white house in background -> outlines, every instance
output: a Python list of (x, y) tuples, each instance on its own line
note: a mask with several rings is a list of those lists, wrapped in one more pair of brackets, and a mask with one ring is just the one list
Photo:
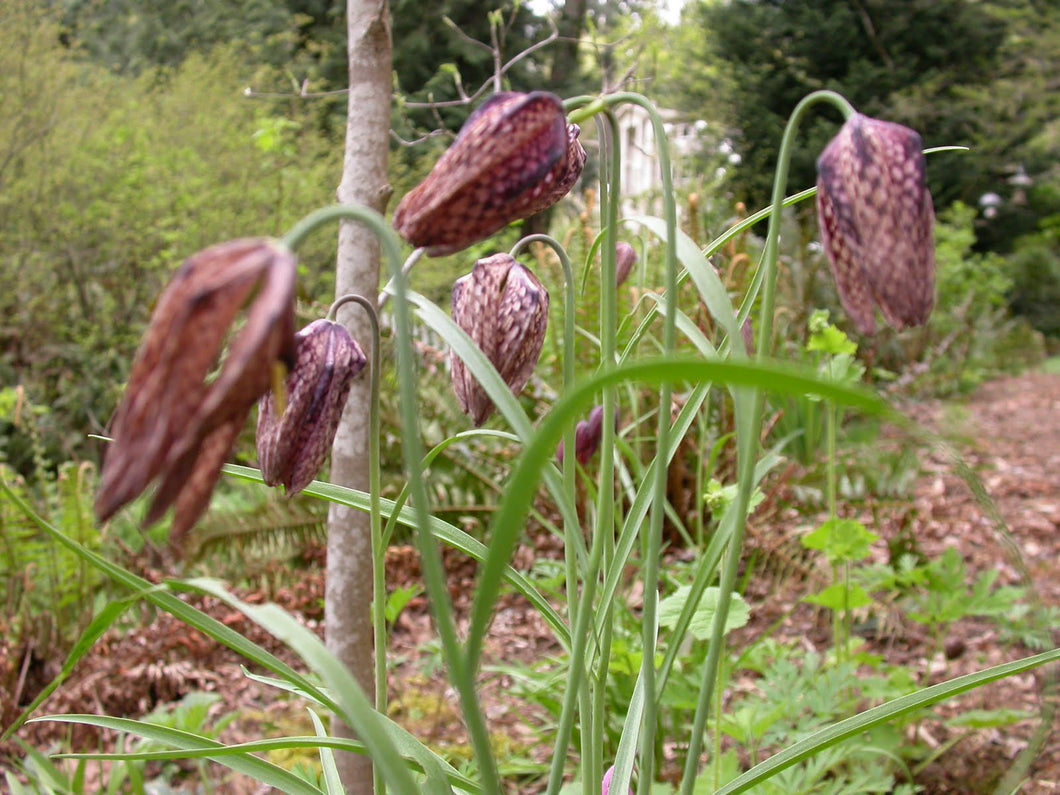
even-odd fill
[[(646, 110), (638, 105), (622, 104), (616, 113), (621, 144), (622, 168), (622, 194), (635, 204), (640, 204), (654, 192), (658, 194), (662, 186), (653, 124)], [(686, 121), (676, 111), (660, 109), (670, 149), (675, 185), (680, 186), (682, 175), (682, 161), (699, 151), (703, 144), (701, 137), (707, 126), (705, 121)]]
[[(647, 111), (638, 105), (622, 104), (616, 113), (622, 150), (622, 191), (624, 212), (636, 211), (661, 212), (661, 205), (658, 201), (662, 185), (653, 125)], [(732, 151), (731, 143), (713, 130), (714, 135), (708, 135), (708, 122), (701, 120), (689, 120), (677, 111), (659, 109), (670, 148), (671, 162), (675, 187), (680, 189), (689, 185), (697, 175), (693, 170), (693, 157), (709, 146), (714, 146), (723, 160), (731, 164), (739, 163), (739, 156)], [(704, 175), (714, 180), (721, 174)]]

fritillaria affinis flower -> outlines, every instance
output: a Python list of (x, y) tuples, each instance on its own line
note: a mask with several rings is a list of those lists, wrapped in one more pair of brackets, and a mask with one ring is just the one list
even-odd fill
[[(586, 465), (599, 448), (602, 437), (603, 406), (597, 405), (590, 412), (588, 419), (577, 422), (575, 430), (575, 460), (582, 465)], [(557, 462), (562, 464), (564, 457), (564, 445), (561, 440), (557, 452)], [(615, 425), (617, 428), (619, 415), (616, 407), (615, 414)]]
[[(615, 768), (612, 764), (605, 773), (602, 780), (602, 786), (601, 791), (602, 795), (617, 795), (617, 793), (611, 793), (611, 785), (615, 770)], [(631, 787), (628, 795), (632, 795), (633, 791)]]
[(616, 286), (619, 286), (627, 280), (637, 259), (636, 252), (631, 244), (624, 242), (620, 242), (616, 244)]
[(417, 247), (425, 247), (432, 256), (453, 253), (487, 237), (512, 222), (534, 215), (559, 201), (574, 186), (585, 164), (586, 153), (578, 141), (579, 127), (567, 123), (560, 98), (548, 92), (500, 92), (491, 97), (469, 116), (455, 141), (436, 164), (426, 179), (402, 199), (394, 215), (394, 227), (405, 240)]
[[(152, 482), (158, 481), (144, 523), (149, 525), (160, 519), (171, 506), (175, 510), (170, 537), (175, 544), (192, 526), (206, 508), (224, 462), (256, 401), (294, 361), (294, 310), (296, 263), (294, 255), (276, 240), (246, 238), (213, 246), (187, 259), (161, 294), (135, 359), (124, 396), (112, 419), (110, 431), (113, 439), (105, 453), (95, 508), (101, 522), (145, 491)], [(218, 371), (211, 377), (237, 315), (246, 306), (245, 321), (234, 337)]]
[(314, 479), (329, 453), (353, 380), (366, 366), (364, 352), (343, 325), (327, 319), (318, 319), (296, 334), (295, 362), (286, 379), (286, 407), (277, 415), (275, 394), (268, 392), (260, 399), (256, 439), (257, 454), (264, 482), (272, 486), (283, 484), (289, 497), (299, 493)]
[(925, 165), (921, 137), (911, 128), (854, 113), (818, 158), (817, 205), (822, 245), (828, 257), (841, 302), (858, 330), (867, 335), (875, 332), (874, 305), (879, 307), (887, 323), (899, 330), (927, 322), (934, 302), (933, 202), (925, 182)]
[[(548, 292), (534, 274), (506, 254), (497, 254), (477, 261), (471, 273), (457, 280), (452, 291), (452, 311), (454, 320), (474, 341), (494, 366), (514, 394), (518, 394), (528, 381), (539, 358), (546, 331), (549, 300)], [(476, 426), (483, 425), (496, 407), (459, 357), (454, 354), (451, 361), (454, 390), (463, 411), (469, 415)]]

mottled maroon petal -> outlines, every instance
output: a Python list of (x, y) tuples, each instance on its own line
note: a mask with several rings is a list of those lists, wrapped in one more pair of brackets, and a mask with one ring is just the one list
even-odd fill
[(527, 217), (559, 201), (573, 187), (585, 163), (586, 154), (578, 141), (578, 127), (567, 124), (560, 99), (547, 92), (518, 93), (504, 92), (492, 96), (470, 116), (456, 139), (425, 180), (403, 198), (394, 214), (394, 227), (409, 244), (425, 248), (434, 256), (453, 253), (487, 237), (512, 222)]
[(906, 127), (856, 114), (850, 117), (818, 159), (818, 188), (817, 205), (822, 244), (833, 272), (841, 302), (859, 331), (868, 334), (875, 331), (874, 306), (878, 306), (886, 321), (898, 330), (927, 322), (934, 302), (933, 204), (925, 180), (926, 169), (920, 135)]
[[(471, 274), (457, 280), (452, 291), (452, 309), (454, 321), (471, 337), (493, 365), (514, 394), (518, 394), (528, 381), (540, 356), (546, 331), (549, 300), (548, 292), (536, 277), (507, 254), (498, 254), (476, 262)], [(451, 359), (453, 388), (463, 411), (471, 417), (476, 426), (483, 424), (493, 412), (495, 407), (482, 388), (469, 372), (461, 359), (454, 354)]]

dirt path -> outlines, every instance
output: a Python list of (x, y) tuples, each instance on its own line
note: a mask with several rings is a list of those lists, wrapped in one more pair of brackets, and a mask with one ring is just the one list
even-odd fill
[[(921, 473), (913, 488), (913, 500), (876, 500), (851, 515), (892, 543), (901, 538), (929, 560), (952, 548), (960, 554), (970, 580), (987, 571), (999, 571), (996, 585), (1027, 586), (1042, 608), (1060, 608), (1060, 422), (1060, 376), (1031, 373), (987, 383), (963, 403), (928, 403), (904, 407), (907, 414), (951, 441), (959, 459), (975, 473), (997, 512), (995, 517), (956, 469), (952, 453), (917, 447)], [(811, 639), (820, 650), (829, 645), (831, 628), (828, 618), (799, 601), (828, 580), (819, 560), (801, 561), (800, 533), (826, 517), (808, 517), (790, 506), (753, 530), (749, 543), (790, 562), (779, 579), (766, 576), (751, 581), (748, 595), (754, 618), (746, 632), (750, 637), (767, 627), (784, 639)], [(924, 627), (904, 619), (897, 610), (893, 616), (872, 615), (880, 628), (868, 638), (870, 651), (884, 655), (889, 663), (906, 666), (920, 684), (931, 684), (1045, 650), (1019, 644), (1015, 626), (1006, 631), (997, 620), (963, 619), (949, 626), (940, 652)], [(919, 774), (916, 782), (933, 795), (989, 793), (1026, 747), (1035, 726), (1029, 720), (1014, 726), (977, 732), (964, 739)], [(961, 710), (1006, 708), (1038, 714), (1042, 706), (1042, 669), (1036, 673), (1010, 678), (936, 708), (942, 718)], [(1054, 719), (1052, 731), (1042, 731), (1044, 745), (1019, 792), (1029, 795), (1060, 793), (1060, 724)], [(937, 721), (920, 724), (918, 741), (930, 747), (942, 747), (956, 736)], [(907, 438), (883, 436), (875, 463), (882, 467)], [(887, 562), (889, 549), (880, 542), (873, 548), (874, 562)], [(1057, 626), (1051, 645), (1060, 644), (1060, 630)]]
[[(1028, 574), (1042, 606), (1060, 607), (1060, 375), (1029, 374), (988, 383), (962, 405), (923, 404), (908, 409), (919, 421), (942, 432), (959, 435), (961, 456), (978, 474), (1007, 525), (1023, 562), (1018, 564), (1000, 540), (997, 528), (943, 453), (929, 453), (923, 462), (912, 505), (883, 514), (881, 535), (910, 527), (921, 551), (931, 558), (955, 546), (972, 573), (999, 568), (1001, 584), (1020, 584)], [(46, 712), (89, 712), (136, 716), (197, 688), (223, 693), (224, 707), (254, 712), (262, 725), (283, 726), (288, 717), (271, 695), (243, 677), (238, 659), (164, 615), (144, 630), (104, 638), (45, 707)], [(917, 779), (927, 793), (985, 793), (1027, 745), (1033, 727), (1029, 722), (1004, 729), (978, 732), (951, 749)], [(403, 613), (394, 631), (394, 651), (405, 658), (402, 687), (395, 690), (398, 711), (437, 710), (429, 722), (434, 740), (459, 732), (457, 716), (436, 698), (418, 695), (438, 692), (437, 682), (422, 681), (416, 691), (416, 660), (432, 633), (421, 598)], [(760, 626), (787, 615), (778, 631), (827, 642), (827, 630), (818, 616), (798, 602), (807, 591), (788, 581), (778, 593), (776, 578), (763, 577), (752, 582), (747, 595)], [(947, 678), (1031, 653), (1001, 640), (994, 622), (961, 621), (946, 638)], [(488, 646), (497, 654), (530, 661), (553, 651), (549, 634), (536, 614), (514, 601), (501, 605)], [(932, 658), (925, 632), (903, 625), (874, 640), (889, 661), (907, 665), (928, 680), (941, 677), (940, 660)], [(1041, 672), (979, 690), (958, 704), (962, 708), (1004, 706), (1039, 711)], [(1060, 726), (1053, 726), (1021, 792), (1030, 795), (1060, 792)], [(296, 585), (267, 595), (320, 627), (323, 575), (318, 566)], [(524, 720), (500, 690), (504, 682), (498, 679), (483, 695), (489, 719), (509, 729), (516, 740), (530, 740)], [(387, 558), (390, 584), (416, 582), (419, 568), (412, 550), (398, 548)], [(276, 644), (234, 612), (207, 600), (203, 606), (233, 628), (282, 654)], [(473, 567), (453, 557), (453, 593), (471, 593)], [(20, 736), (42, 748), (56, 738), (54, 725), (39, 724), (24, 729)], [(790, 522), (779, 513), (752, 528), (757, 538), (776, 537)], [(528, 569), (535, 557), (560, 552), (525, 547), (517, 555), (515, 566)], [(942, 745), (949, 739), (943, 730), (926, 725), (923, 743)], [(0, 638), (0, 664), (11, 654)], [(0, 702), (9, 701), (10, 694), (0, 693)], [(253, 725), (241, 729), (251, 737)]]
[[(955, 476), (944, 461), (932, 461), (936, 468), (917, 488), (917, 509), (924, 518), (922, 533), (925, 551), (938, 554), (947, 546), (956, 545), (972, 571), (1001, 570), (1000, 582), (1020, 585), (1027, 577), (1041, 606), (1060, 609), (1060, 375), (1030, 374), (991, 382), (978, 390), (967, 403), (967, 424), (960, 429), (970, 442), (962, 447), (967, 461), (978, 473), (1007, 526), (1025, 570), (1007, 554), (994, 526), (964, 482)], [(1020, 726), (1010, 730), (985, 731), (927, 772), (938, 777), (922, 781), (930, 792), (976, 792), (968, 782), (986, 783), (1024, 748), (1031, 726)], [(1026, 795), (1043, 795), (1060, 792), (1060, 722), (1054, 717), (1052, 728), (1043, 739), (1044, 745), (1020, 792)], [(1033, 676), (1017, 677), (984, 689), (977, 697), (983, 706), (1041, 709), (1042, 670)], [(982, 660), (999, 662), (1034, 650), (1000, 650), (994, 630), (977, 631), (973, 625), (954, 674), (982, 667)], [(931, 419), (942, 428), (954, 421), (935, 407)], [(1053, 630), (1053, 645), (1060, 643), (1060, 625)]]

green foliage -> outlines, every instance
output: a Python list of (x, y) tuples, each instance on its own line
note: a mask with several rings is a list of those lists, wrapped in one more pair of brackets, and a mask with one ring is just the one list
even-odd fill
[[(765, 643), (753, 650), (746, 660), (751, 668), (761, 671), (753, 689), (745, 689), (718, 722), (718, 730), (737, 744), (738, 748), (753, 762), (816, 732), (863, 703), (874, 690), (872, 699), (893, 697), (907, 691), (908, 683), (898, 680), (891, 682), (879, 674), (859, 675), (856, 664), (831, 664), (815, 653), (802, 656), (776, 644)], [(750, 791), (759, 795), (777, 795), (790, 792), (821, 793), (914, 792), (909, 784), (898, 784), (897, 778), (909, 775), (901, 759), (904, 748), (899, 726), (881, 727), (856, 740), (835, 745), (803, 764), (791, 768)], [(734, 779), (739, 771), (738, 750), (728, 751), (700, 780), (709, 792)]]
[[(835, 325), (829, 322), (829, 313), (824, 310), (814, 310), (807, 323), (808, 336), (802, 347), (797, 349), (793, 342), (788, 342), (788, 349), (796, 351), (799, 358), (816, 369), (821, 378), (839, 384), (854, 385), (860, 382), (866, 372), (864, 367), (855, 357), (858, 345)], [(816, 463), (825, 445), (829, 410), (814, 394), (785, 396), (780, 403), (780, 416), (773, 429), (774, 438), (784, 443), (784, 451), (805, 467)]]
[(1013, 311), (1026, 319), (1031, 326), (1054, 340), (1060, 337), (1060, 214), (1045, 221), (1041, 232), (1021, 238), (1017, 243), (1014, 250), (1007, 258), (1008, 269), (1011, 276), (1009, 299)]
[[(728, 71), (733, 121), (740, 132), (738, 150), (744, 158), (738, 177), (742, 195), (757, 206), (766, 203), (778, 145), (786, 119), (799, 98), (822, 87), (839, 91), (862, 113), (905, 123), (921, 131), (927, 145), (965, 143), (983, 114), (957, 102), (968, 87), (987, 85), (995, 76), (1006, 28), (987, 5), (956, 0), (913, 4), (874, 0), (856, 6), (840, 0), (812, 3), (763, 3), (741, 0), (730, 3), (700, 3), (698, 24), (707, 37), (708, 53), (694, 52), (690, 57), (719, 59)], [(933, 162), (930, 170), (937, 197), (944, 203), (961, 196), (972, 202), (979, 197), (987, 163), (948, 158), (944, 163)], [(821, 117), (800, 133), (804, 142), (791, 165), (792, 184), (801, 187), (815, 183), (814, 159), (836, 130), (835, 122)], [(920, 114), (931, 106), (930, 125)]]
[(845, 519), (829, 519), (813, 531), (804, 536), (801, 541), (804, 547), (821, 552), (830, 564), (858, 562), (867, 557), (871, 546), (880, 537), (855, 520)]
[[(77, 59), (59, 44), (58, 26), (27, 0), (5, 5), (5, 23), (0, 28), (0, 92), (7, 110), (0, 125), (0, 279), (13, 287), (0, 298), (0, 383), (24, 385), (36, 404), (48, 406), (54, 421), (43, 443), (51, 450), (87, 455), (85, 432), (100, 432), (115, 403), (141, 331), (160, 288), (184, 258), (206, 246), (231, 237), (278, 234), (314, 206), (327, 202), (338, 175), (338, 152), (312, 129), (309, 116), (297, 109), (288, 115), (241, 95), (250, 71), (231, 48), (185, 57), (179, 66), (143, 72), (139, 77), (119, 77)], [(332, 259), (323, 240), (303, 252), (303, 287), (316, 297), (328, 289)], [(261, 135), (267, 132), (277, 144), (262, 152)]]
[(260, 0), (250, 3), (234, 0), (205, 3), (182, 0), (146, 7), (134, 0), (111, 0), (103, 4), (86, 0), (61, 0), (52, 4), (61, 10), (62, 40), (72, 51), (85, 55), (111, 73), (129, 76), (154, 72), (158, 67), (179, 68), (190, 56), (204, 56), (217, 47), (231, 45), (238, 48), (242, 61), (262, 65), (260, 89), (300, 90), (321, 91), (344, 87), (347, 75), (344, 17), (335, 4), (316, 0)]
[(942, 556), (932, 561), (924, 567), (922, 589), (911, 594), (908, 616), (919, 623), (942, 628), (963, 618), (972, 616), (997, 617), (1007, 615), (1024, 593), (1024, 589), (1012, 586), (993, 587), (1000, 573), (995, 569), (982, 572), (970, 586), (966, 585), (968, 575), (964, 561), (956, 549), (948, 548)]
[[(1021, 322), (1010, 317), (1007, 298), (1013, 291), (1013, 266), (997, 253), (975, 253), (974, 210), (958, 202), (940, 214), (936, 228), (936, 305), (926, 329), (919, 338), (921, 367), (910, 372), (915, 388), (941, 395), (966, 392), (992, 375), (1019, 370), (1035, 364), (1042, 358), (1042, 346)], [(1048, 284), (1048, 276), (1043, 273), (1040, 284)]]
[[(714, 587), (705, 589), (695, 609), (688, 631), (698, 640), (709, 639), (713, 623), (717, 614), (718, 596), (718, 589)], [(677, 626), (679, 617), (691, 593), (691, 585), (682, 585), (674, 593), (660, 601), (659, 610), (660, 626), (672, 629)], [(726, 616), (724, 626), (726, 634), (745, 625), (750, 619), (750, 610), (740, 594), (734, 594)]]
[[(2, 624), (4, 633), (16, 649), (25, 648), (42, 660), (63, 654), (91, 619), (102, 582), (98, 572), (75, 554), (58, 548), (8, 500), (0, 500), (0, 601), (3, 605)], [(70, 538), (90, 549), (100, 549), (103, 540), (93, 518), (91, 506), (96, 483), (92, 467), (69, 462), (60, 466), (54, 476), (42, 478), (31, 484), (18, 480), (10, 468), (0, 463), (0, 478), (13, 484), (19, 497), (30, 501)]]
[[(716, 742), (726, 733), (745, 755), (712, 753), (711, 785), (764, 787), (758, 791), (910, 791), (900, 783), (903, 723), (919, 710), (973, 688), (1056, 660), (1060, 649), (917, 690), (904, 670), (859, 677), (856, 665), (874, 666), (868, 655), (852, 658), (848, 632), (829, 654), (795, 655), (768, 647), (731, 661), (725, 635), (748, 621), (747, 607), (736, 593), (746, 523), (780, 454), (762, 446), (766, 396), (826, 406), (832, 467), (839, 412), (846, 407), (895, 420), (884, 400), (862, 388), (855, 344), (819, 314), (812, 317), (801, 365), (771, 360), (773, 335), (763, 332), (762, 356), (751, 359), (741, 346), (743, 321), (757, 305), (762, 329), (774, 321), (777, 222), (758, 277), (725, 281), (710, 261), (731, 236), (702, 247), (677, 229), (672, 185), (663, 183), (664, 218), (637, 218), (645, 236), (637, 301), (628, 312), (612, 286), (616, 229), (597, 237), (585, 225), (575, 245), (579, 273), (602, 273), (585, 291), (563, 291), (583, 308), (563, 311), (582, 328), (550, 337), (552, 374), (525, 396), (514, 396), (485, 355), (432, 299), (406, 290), (398, 242), (383, 218), (362, 208), (345, 207), (346, 219), (366, 224), (382, 238), (394, 287), (386, 346), (395, 374), (378, 373), (397, 407), (384, 441), (394, 461), (387, 497), (316, 482), (306, 494), (371, 514), (373, 566), (385, 573), (386, 541), (402, 526), (415, 541), (443, 668), (470, 740), (450, 761), (387, 717), (387, 630), (412, 594), (406, 589), (387, 594), (375, 579), (376, 690), (372, 698), (313, 631), (278, 606), (241, 600), (216, 580), (148, 582), (64, 532), (65, 512), (42, 518), (22, 486), (0, 481), (13, 520), (132, 594), (103, 608), (73, 647), (63, 671), (68, 672), (130, 603), (144, 600), (239, 653), (256, 672), (246, 675), (308, 705), (314, 733), (225, 745), (209, 718), (210, 697), (198, 697), (144, 720), (101, 715), (50, 716), (49, 720), (98, 727), (139, 739), (111, 754), (72, 755), (132, 763), (209, 759), (286, 793), (339, 792), (332, 750), (367, 752), (380, 778), (395, 792), (500, 792), (507, 768), (479, 699), (487, 629), (510, 590), (534, 606), (560, 649), (559, 660), (514, 677), (513, 693), (536, 703), (554, 719), (544, 739), (552, 748), (546, 791), (560, 792), (575, 754), (592, 788), (613, 758), (622, 790), (636, 762), (644, 791), (661, 779), (665, 752), (679, 742), (689, 758), (681, 777), (686, 795), (700, 785), (701, 741), (711, 715)], [(120, 380), (102, 353), (116, 343), (115, 363), (127, 361), (129, 342), (171, 260), (216, 239), (271, 230), (319, 192), (329, 160), (304, 117), (232, 102), (227, 72), (245, 66), (239, 55), (214, 48), (130, 81), (60, 57), (60, 67), (80, 79), (63, 99), (62, 136), (19, 150), (14, 195), (42, 200), (32, 218), (15, 202), (2, 208), (15, 221), (17, 265), (46, 265), (24, 301), (7, 306), (43, 341), (77, 341), (72, 360), (113, 391)], [(442, 360), (432, 355), (447, 345), (492, 398), (506, 430), (453, 433)], [(627, 417), (617, 433), (607, 421), (593, 469), (556, 464), (556, 447), (588, 409), (599, 402)], [(873, 535), (862, 525), (835, 519), (807, 539), (836, 568), (846, 570), (866, 557)], [(301, 660), (298, 668), (180, 598), (186, 590), (209, 596), (250, 619)], [(564, 560), (555, 567), (537, 566), (532, 579), (511, 567), (532, 515), (563, 539)], [(686, 570), (661, 569), (667, 521), (700, 545)], [(458, 605), (447, 577), (442, 547), (475, 562), (475, 588)], [(292, 773), (260, 755), (281, 748), (318, 749), (322, 774)], [(684, 490), (713, 510), (712, 532), (689, 533), (675, 502)], [(991, 610), (1012, 597), (984, 579), (963, 592), (975, 610)], [(754, 674), (762, 684), (761, 693), (729, 692), (733, 712), (720, 690), (736, 672)], [(60, 325), (43, 321), (46, 286), (73, 308)], [(847, 579), (821, 602), (849, 613), (859, 592)], [(932, 570), (902, 566), (911, 594), (932, 593)], [(14, 372), (36, 375), (35, 347), (4, 361)], [(483, 542), (453, 523), (484, 507)], [(358, 741), (329, 736), (321, 714), (350, 726)], [(694, 489), (669, 482), (674, 469), (692, 459)], [(948, 605), (927, 600), (923, 613), (938, 624), (949, 619)], [(311, 251), (302, 253), (308, 296), (318, 293)], [(584, 118), (634, 98), (612, 94), (589, 107)], [(198, 168), (205, 151), (225, 181), (217, 187)], [(187, 143), (173, 119), (213, 134)], [(958, 588), (949, 563), (935, 573), (940, 588)], [(91, 118), (73, 102), (87, 83)], [(258, 533), (261, 516), (249, 515), (248, 532)], [(27, 175), (43, 175), (38, 198)], [(175, 172), (185, 182), (157, 187)], [(742, 221), (730, 233), (745, 233), (754, 221)], [(70, 393), (42, 380), (43, 392)], [(143, 207), (136, 219), (116, 208)], [(829, 495), (835, 517), (835, 469)], [(611, 183), (607, 208), (619, 200)], [(108, 170), (115, 149), (121, 168)], [(228, 467), (249, 480), (256, 473)]]
[[(402, 98), (395, 125), (398, 134), (410, 139), (437, 128), (440, 119), (450, 131), (456, 131), (469, 111), (469, 107), (405, 108), (404, 102), (459, 102), (460, 96), (474, 93), (494, 75), (494, 59), (488, 47), (491, 40), (491, 16), (497, 17), (497, 43), (502, 47), (502, 64), (543, 36), (543, 21), (525, 4), (504, 0), (488, 5), (472, 0), (455, 0), (426, 4), (411, 0), (396, 0), (392, 5), (396, 91)], [(532, 76), (530, 62), (524, 62), (504, 76), (507, 90), (528, 90), (541, 87), (541, 76)], [(494, 8), (500, 11), (494, 15), (487, 13)], [(488, 46), (476, 46), (472, 40)]]

